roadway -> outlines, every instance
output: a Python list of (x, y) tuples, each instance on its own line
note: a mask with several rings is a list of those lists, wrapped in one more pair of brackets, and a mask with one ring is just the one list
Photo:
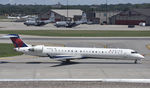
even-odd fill
[[(69, 78), (77, 78), (75, 79), (82, 78), (109, 78), (132, 79), (136, 78), (143, 79), (150, 79), (150, 60), (149, 55), (150, 57), (150, 50), (145, 46), (150, 43), (149, 38), (97, 38), (67, 38), (63, 37), (59, 38), (59, 37), (55, 38), (49, 37), (50, 38), (42, 37), (37, 37), (37, 38), (29, 36), (22, 36), (25, 42), (29, 44), (42, 44), (49, 45), (53, 44), (54, 45), (58, 44), (73, 47), (103, 47), (105, 46), (115, 48), (128, 48), (133, 49), (139, 52), (140, 53), (145, 55), (145, 59), (140, 62), (142, 63), (136, 64), (132, 63), (135, 61), (117, 60), (111, 60), (91, 59), (73, 60), (72, 64), (62, 64), (58, 61), (52, 60), (46, 57), (37, 57), (24, 55), (20, 56), (10, 57), (4, 58), (0, 58), (0, 78), (3, 79), (12, 79), (10, 78), (17, 79), (23, 78), (28, 79), (49, 79), (53, 78), (55, 79), (60, 78), (58, 79)], [(3, 43), (11, 43), (11, 41), (7, 39), (0, 38), (0, 42)]]

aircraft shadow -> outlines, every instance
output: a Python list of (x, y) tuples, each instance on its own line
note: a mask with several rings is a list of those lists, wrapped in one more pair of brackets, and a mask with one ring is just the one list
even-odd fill
[(65, 63), (61, 62), (63, 63), (59, 63), (58, 65), (49, 66), (51, 67), (54, 67), (65, 66), (69, 65), (80, 64), (80, 62), (75, 62)]
[(69, 65), (82, 64), (136, 64), (133, 62), (75, 62), (71, 61), (70, 63), (56, 62), (14, 62), (4, 61), (0, 61), (0, 64), (9, 64), (7, 63), (14, 64), (57, 64), (49, 67), (54, 67), (65, 66)]

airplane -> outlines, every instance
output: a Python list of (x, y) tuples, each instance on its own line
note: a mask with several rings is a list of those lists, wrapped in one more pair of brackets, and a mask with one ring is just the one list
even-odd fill
[(75, 21), (76, 23), (81, 24), (85, 24), (89, 21), (87, 21), (87, 17), (85, 11), (84, 13), (83, 11), (81, 20), (77, 21)]
[(85, 12), (83, 12), (82, 15), (82, 17), (80, 21), (75, 21), (76, 23), (81, 24), (93, 24), (93, 22), (89, 21), (88, 22), (87, 16)]
[(55, 18), (54, 13), (51, 13), (51, 15), (49, 19), (47, 20), (40, 20), (37, 18), (29, 18), (26, 22), (25, 20), (24, 25), (31, 26), (41, 26), (45, 25), (49, 23), (55, 22)]
[(112, 59), (119, 60), (117, 59), (128, 60), (134, 60), (134, 62), (135, 64), (142, 59), (144, 59), (144, 56), (140, 54), (134, 50), (130, 49), (107, 48), (89, 48), (81, 47), (83, 48), (75, 47), (54, 47), (50, 46), (38, 45), (32, 46), (34, 45), (29, 45), (23, 42), (19, 36), (18, 34), (10, 34), (3, 36), (3, 37), (11, 39), (13, 43), (15, 48), (14, 49), (15, 51), (24, 53), (24, 54), (36, 56), (43, 57), (49, 57), (51, 59), (61, 61), (65, 63), (70, 63), (70, 60), (79, 59), (87, 59), (91, 58), (100, 59)]
[(20, 19), (20, 17), (19, 16), (15, 17), (11, 16), (7, 16), (8, 19)]
[(75, 27), (81, 24), (79, 23), (68, 21), (59, 21), (55, 23), (54, 26), (59, 27), (63, 27), (70, 28)]
[(84, 24), (88, 22), (87, 19), (86, 15), (83, 11), (81, 20), (72, 22), (70, 21), (59, 21), (54, 24), (54, 26), (59, 27), (63, 27), (70, 28), (75, 27), (81, 24)]
[(30, 16), (28, 15), (24, 16), (19, 16), (15, 17), (11, 16), (7, 16), (8, 19), (26, 19)]
[(29, 18), (30, 15), (25, 15), (27, 16), (23, 16), (20, 18), (25, 19)]

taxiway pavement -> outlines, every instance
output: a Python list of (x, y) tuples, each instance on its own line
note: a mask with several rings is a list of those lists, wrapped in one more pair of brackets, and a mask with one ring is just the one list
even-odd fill
[(76, 27), (70, 28), (62, 28), (64, 27), (60, 28), (62, 27), (58, 28), (53, 25), (55, 24), (48, 24), (44, 26), (27, 26), (22, 23), (24, 22), (0, 22), (0, 30), (142, 30), (140, 31), (145, 30), (150, 30), (150, 27), (148, 26), (143, 27), (141, 26), (135, 26), (135, 28), (128, 28), (128, 25), (99, 25), (101, 24), (92, 25), (82, 24)]
[[(57, 79), (57, 78), (61, 79), (68, 78), (78, 79), (87, 78), (85, 79), (92, 78), (97, 78), (95, 79), (102, 78), (117, 78), (124, 79), (122, 78), (129, 79), (150, 79), (150, 50), (145, 46), (150, 43), (150, 38), (57, 38), (48, 38), (44, 39), (44, 37), (42, 38), (32, 38), (24, 37), (22, 38), (26, 43), (31, 44), (48, 44), (46, 45), (53, 44), (59, 44), (72, 47), (103, 47), (106, 45), (107, 47), (116, 48), (128, 48), (133, 49), (139, 52), (140, 53), (145, 55), (145, 59), (144, 59), (138, 64), (134, 64), (134, 61), (127, 60), (109, 60), (103, 59), (105, 60), (99, 59), (91, 59), (73, 60), (72, 64), (62, 64), (58, 61), (52, 60), (47, 57), (39, 57), (24, 55), (20, 56), (10, 57), (0, 58), (0, 79), (53, 79)], [(10, 43), (12, 42), (8, 39), (4, 39), (0, 38), (0, 42), (3, 43)]]

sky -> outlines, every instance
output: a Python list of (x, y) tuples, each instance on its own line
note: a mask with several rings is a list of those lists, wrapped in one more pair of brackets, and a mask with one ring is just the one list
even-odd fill
[[(38, 4), (47, 5), (51, 5), (55, 4), (59, 2), (64, 5), (68, 4), (67, 3), (67, 0), (0, 0), (0, 4), (9, 4), (7, 3), (12, 4), (16, 4), (14, 3), (19, 4)], [(98, 5), (106, 3), (106, 0), (68, 0), (68, 3), (71, 5), (89, 5), (93, 4)], [(150, 3), (150, 0), (107, 0), (108, 2), (108, 4), (115, 4), (124, 3), (122, 4), (127, 3), (137, 4), (141, 3), (139, 4), (144, 3)]]

